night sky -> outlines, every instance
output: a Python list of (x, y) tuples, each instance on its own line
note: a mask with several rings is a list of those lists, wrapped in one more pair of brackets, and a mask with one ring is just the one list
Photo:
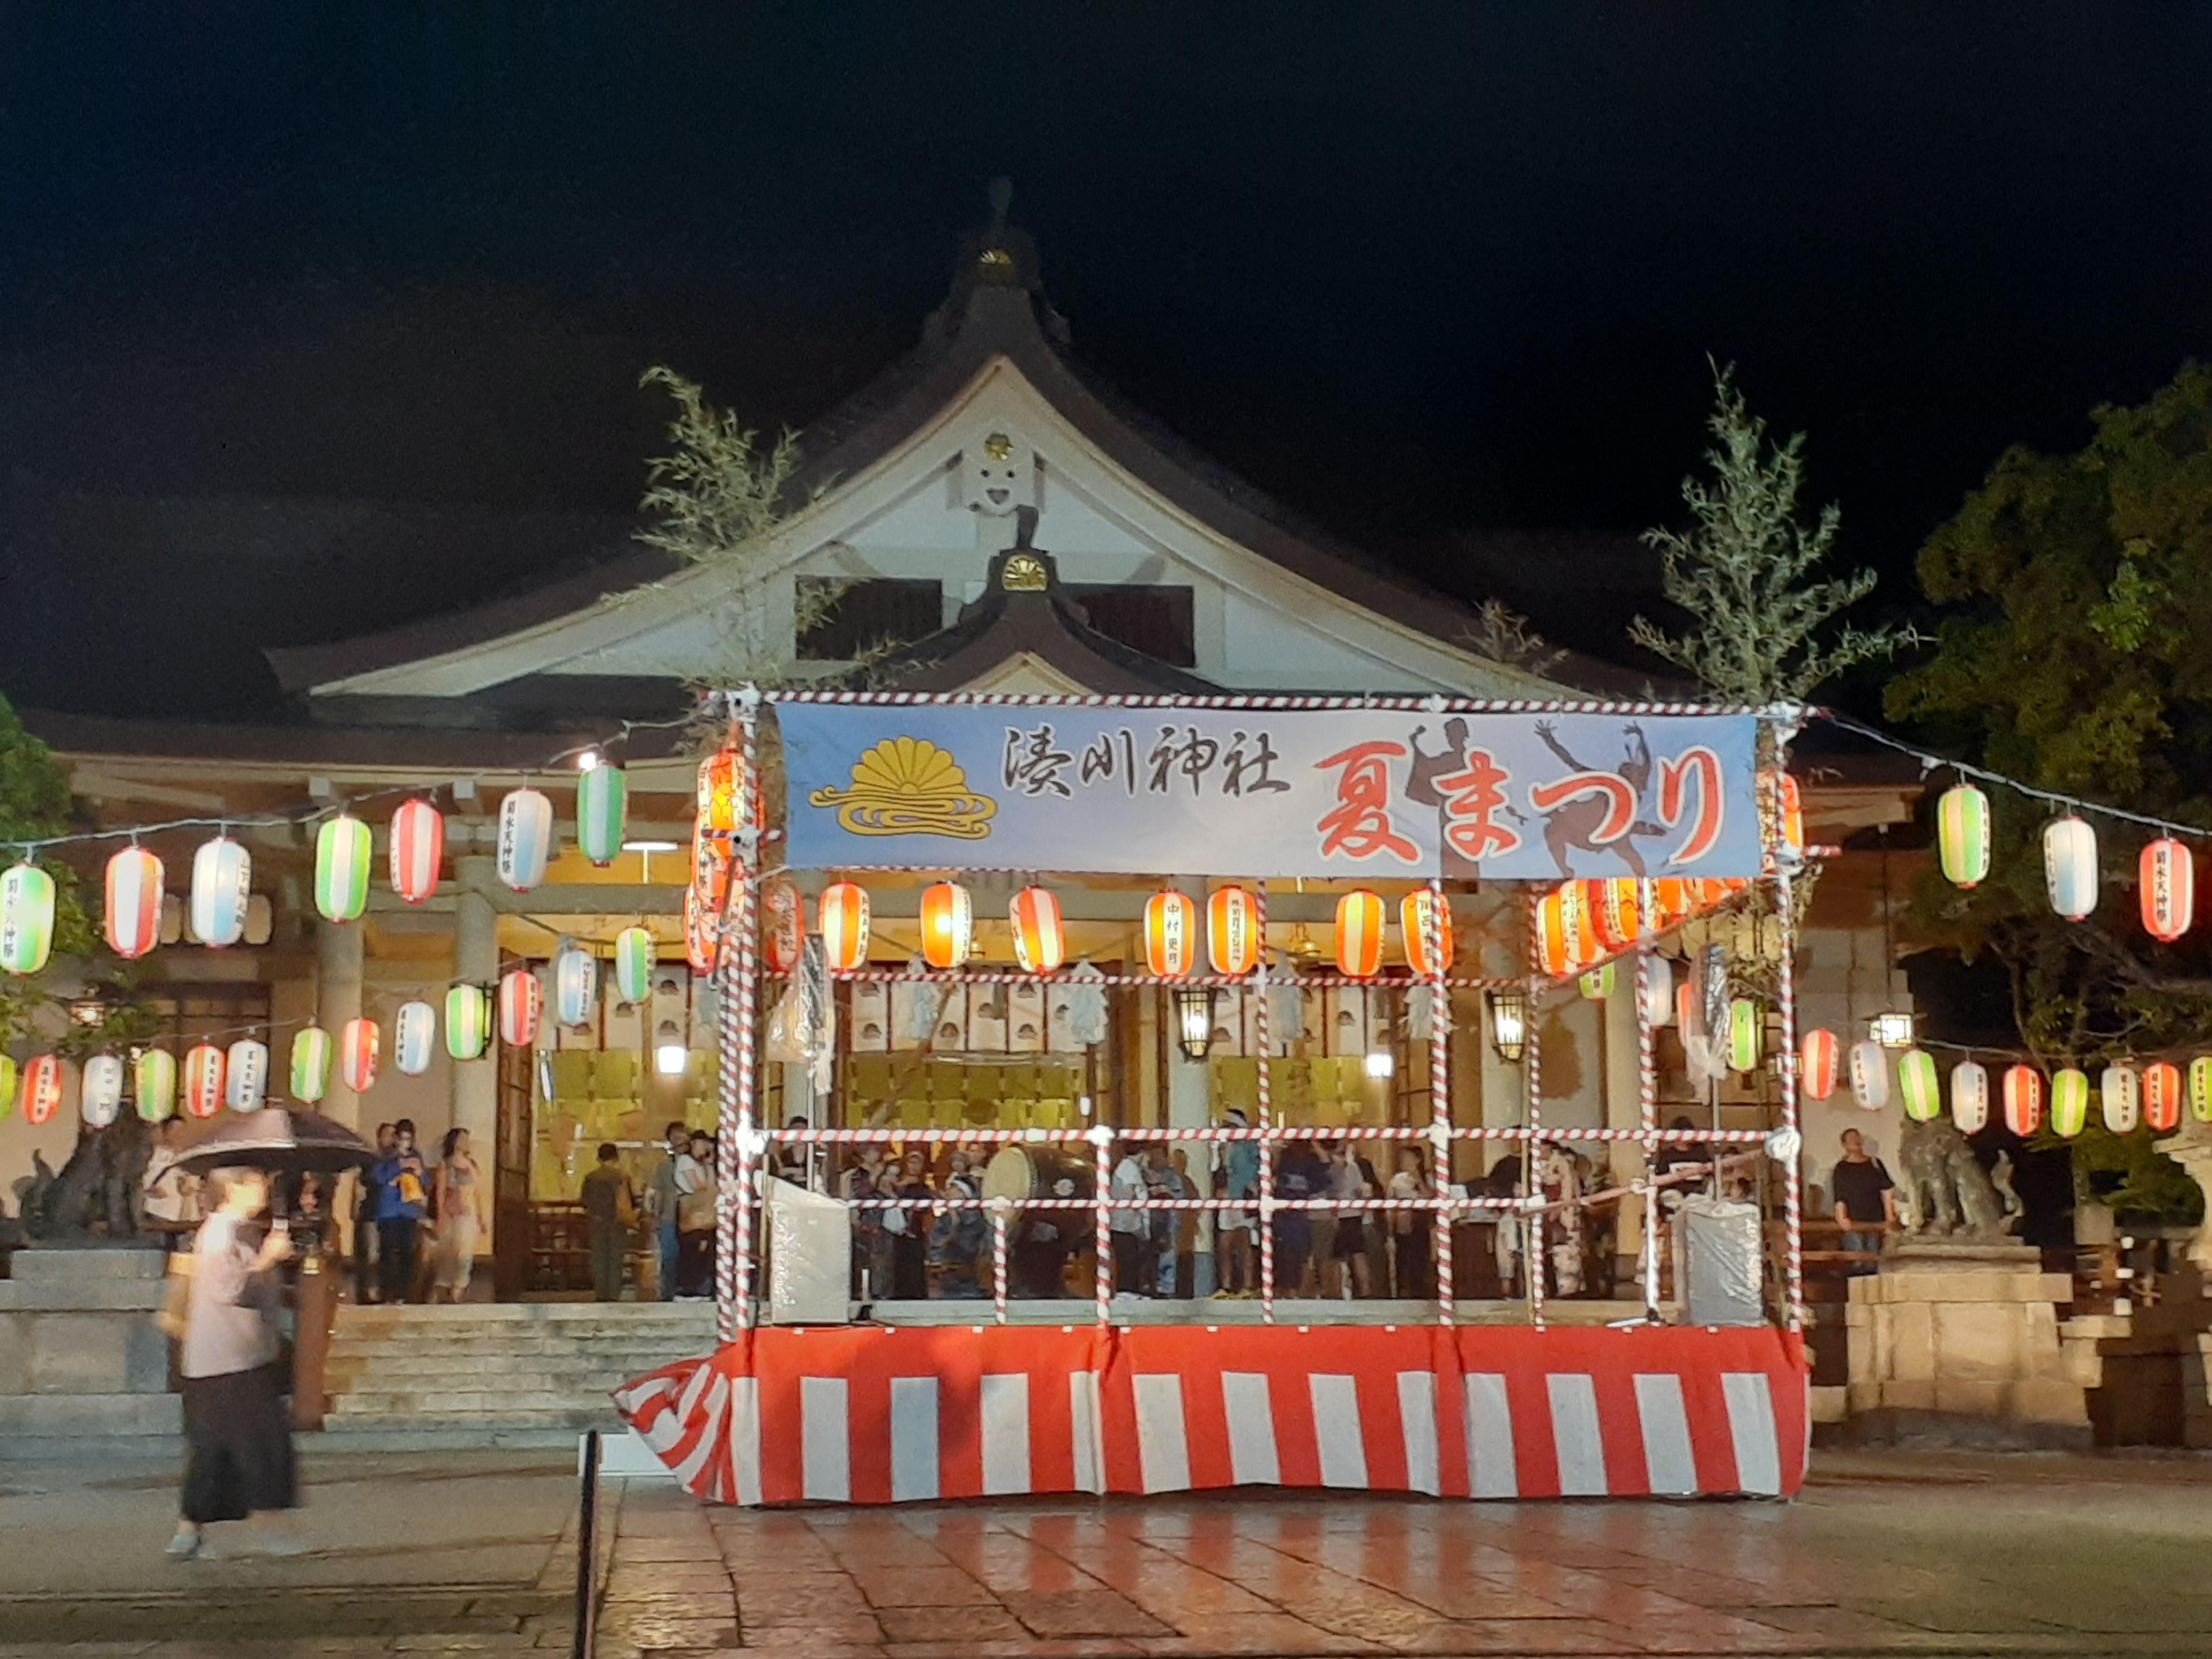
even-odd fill
[[(0, 612), (9, 623), (0, 690), (31, 706), (239, 717), (282, 713), (254, 647), (337, 637), (495, 593), (619, 544), (663, 411), (635, 377), (665, 359), (762, 425), (805, 424), (912, 344), (994, 173), (1006, 173), (1085, 364), (1203, 450), (1407, 572), (1480, 599), (1483, 580), (1453, 549), (1486, 526), (1632, 532), (1677, 516), (1676, 483), (1701, 447), (1709, 354), (1736, 364), (1756, 411), (1810, 435), (1814, 497), (1843, 502), (1845, 557), (1884, 571), (1884, 603), (1908, 604), (1911, 554), (2009, 441), (2074, 447), (2097, 401), (2141, 398), (2212, 341), (2212, 7), (1256, 4), (679, 5), (0, 3)], [(422, 540), (418, 507), (450, 529), (527, 513), (561, 530)], [(1570, 605), (1538, 624), (1589, 649)], [(351, 534), (305, 533), (352, 505)]]

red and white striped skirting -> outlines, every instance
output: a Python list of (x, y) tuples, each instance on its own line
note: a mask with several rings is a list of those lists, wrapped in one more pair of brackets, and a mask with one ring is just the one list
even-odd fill
[(615, 1392), (620, 1413), (695, 1496), (741, 1504), (822, 1502), (870, 1504), (1055, 1492), (1155, 1493), (1242, 1486), (1363, 1489), (1482, 1498), (1795, 1494), (1804, 1477), (1808, 1428), (1808, 1379), (1801, 1338), (1770, 1328), (1532, 1329), (1516, 1327), (1243, 1328), (1082, 1326), (753, 1330), (709, 1357), (667, 1365)]

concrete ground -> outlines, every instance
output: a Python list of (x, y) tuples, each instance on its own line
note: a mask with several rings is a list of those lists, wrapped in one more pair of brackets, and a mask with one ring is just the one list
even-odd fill
[[(2212, 1655), (2212, 1460), (1828, 1453), (1796, 1503), (1495, 1504), (1351, 1497), (1231, 1496), (1173, 1500), (1039, 1501), (759, 1513), (704, 1509), (664, 1484), (611, 1488), (600, 1656), (611, 1659), (757, 1652), (799, 1659), (969, 1659), (969, 1656), (1420, 1654)], [(568, 1647), (574, 1491), (573, 1460), (544, 1454), (309, 1455), (300, 1532), (316, 1553), (295, 1559), (168, 1562), (159, 1553), (173, 1516), (173, 1470), (144, 1462), (0, 1467), (0, 1659), (258, 1659)]]

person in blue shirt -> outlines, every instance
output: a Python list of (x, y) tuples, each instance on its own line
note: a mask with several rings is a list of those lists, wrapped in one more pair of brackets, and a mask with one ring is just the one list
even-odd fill
[[(1222, 1195), (1231, 1202), (1231, 1206), (1221, 1212), (1217, 1221), (1217, 1243), (1221, 1277), (1218, 1296), (1249, 1296), (1256, 1292), (1253, 1229), (1258, 1224), (1251, 1206), (1258, 1194), (1261, 1150), (1258, 1141), (1238, 1140), (1224, 1143)], [(1241, 1130), (1249, 1127), (1245, 1112), (1232, 1107), (1226, 1114), (1227, 1127)]]
[(428, 1202), (428, 1168), (416, 1145), (416, 1129), (410, 1119), (395, 1122), (392, 1149), (370, 1168), (370, 1179), (375, 1192), (379, 1279), (382, 1302), (389, 1304), (406, 1302), (413, 1292), (417, 1261), (417, 1234)]

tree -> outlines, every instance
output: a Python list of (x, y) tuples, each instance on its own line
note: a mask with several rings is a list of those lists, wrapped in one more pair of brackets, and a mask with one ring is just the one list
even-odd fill
[(1681, 491), (1694, 523), (1687, 532), (1655, 527), (1643, 539), (1662, 554), (1663, 596), (1692, 619), (1687, 632), (1669, 635), (1639, 615), (1630, 625), (1631, 641), (1693, 676), (1706, 692), (1724, 702), (1756, 705), (1802, 702), (1813, 690), (1859, 663), (1887, 658), (1911, 637), (1908, 630), (1845, 625), (1822, 637), (1831, 619), (1871, 592), (1877, 579), (1870, 569), (1837, 580), (1814, 580), (1832, 548), (1841, 519), (1832, 503), (1808, 526), (1796, 516), (1805, 434), (1771, 446), (1765, 421), (1751, 416), (1730, 370), (1716, 368), (1716, 406), (1709, 420), (1711, 483), (1686, 477)]
[[(71, 796), (66, 775), (44, 743), (27, 731), (8, 700), (0, 696), (0, 852), (9, 853), (68, 833)], [(59, 958), (84, 956), (94, 948), (96, 934), (77, 895), (75, 871), (48, 855), (35, 860), (52, 878), (56, 885), (55, 956)], [(12, 1044), (26, 1036), (38, 1011), (52, 1000), (46, 974), (24, 979), (0, 978), (0, 1044)]]

